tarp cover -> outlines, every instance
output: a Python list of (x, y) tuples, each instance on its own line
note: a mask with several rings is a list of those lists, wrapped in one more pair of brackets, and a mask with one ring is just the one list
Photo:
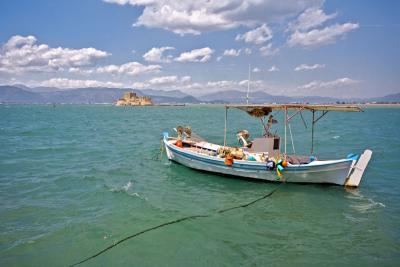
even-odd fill
[(301, 104), (266, 104), (264, 105), (226, 105), (225, 108), (237, 108), (241, 110), (245, 111), (250, 115), (254, 117), (262, 117), (267, 115), (273, 111), (271, 110), (277, 110), (294, 109), (298, 110), (300, 109), (304, 110), (319, 111), (334, 111), (355, 112), (359, 112), (363, 110), (357, 105), (323, 105)]

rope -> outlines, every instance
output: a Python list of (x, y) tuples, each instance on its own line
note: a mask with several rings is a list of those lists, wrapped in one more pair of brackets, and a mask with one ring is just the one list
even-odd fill
[(164, 146), (163, 139), (161, 139), (160, 143), (160, 147), (159, 151), (155, 152), (151, 158), (151, 160), (156, 161), (158, 161), (162, 159), (164, 150)]
[(218, 211), (218, 213), (225, 213), (225, 212), (240, 208), (244, 208), (249, 206), (259, 201), (269, 197), (279, 189), (280, 185), (284, 184), (282, 183), (279, 184), (279, 185), (267, 194), (248, 203), (233, 207), (228, 208), (221, 210)]
[(211, 215), (195, 215), (193, 216), (189, 216), (165, 223), (146, 229), (134, 234), (124, 238), (113, 244), (93, 255), (81, 261), (74, 264), (70, 265), (70, 267), (76, 266), (81, 264), (102, 254), (116, 246), (130, 239), (138, 236), (150, 231), (169, 225), (181, 222), (186, 220), (203, 217), (208, 217)]
[[(194, 215), (185, 217), (164, 223), (141, 231), (126, 237), (111, 245), (91, 256), (69, 266), (71, 267), (76, 266), (95, 258), (111, 249), (124, 242), (130, 239), (134, 238), (147, 232), (173, 224), (174, 224), (188, 220), (209, 217), (213, 216), (210, 214), (206, 215)], [(268, 193), (250, 202), (240, 205), (220, 210), (217, 211), (217, 213), (221, 214), (235, 209), (249, 207), (257, 202), (267, 198), (273, 195), (284, 183), (281, 183)]]

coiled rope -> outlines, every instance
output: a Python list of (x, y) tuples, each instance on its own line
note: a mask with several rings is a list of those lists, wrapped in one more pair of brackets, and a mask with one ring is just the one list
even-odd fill
[[(209, 217), (213, 216), (211, 213), (206, 215), (194, 215), (185, 217), (164, 223), (141, 231), (133, 234), (122, 239), (111, 245), (91, 256), (69, 266), (71, 267), (76, 266), (95, 258), (109, 250), (126, 241), (130, 239), (134, 238), (147, 232), (173, 224), (179, 223), (188, 220)], [(273, 195), (284, 183), (281, 183), (272, 190), (266, 194), (250, 202), (240, 205), (220, 210), (217, 211), (217, 213), (221, 214), (235, 209), (249, 207), (257, 202), (267, 198)]]

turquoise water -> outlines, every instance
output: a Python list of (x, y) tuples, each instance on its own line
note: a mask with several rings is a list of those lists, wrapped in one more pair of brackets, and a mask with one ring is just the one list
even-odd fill
[[(83, 259), (127, 236), (152, 226), (189, 215), (214, 214), (209, 217), (184, 222), (156, 230), (127, 241), (81, 266), (341, 266), (400, 266), (400, 260), (400, 133), (400, 108), (370, 108), (362, 113), (331, 113), (317, 123), (315, 150), (319, 158), (338, 158), (370, 148), (375, 152), (360, 187), (354, 191), (337, 186), (283, 184), (271, 197), (246, 208), (238, 209), (222, 214), (215, 214), (217, 210), (248, 202), (274, 189), (279, 184), (239, 180), (195, 171), (167, 161), (165, 157), (158, 161), (161, 133), (180, 124), (190, 124), (195, 132), (213, 142), (222, 143), (224, 113), (222, 107), (163, 107), (119, 108), (111, 106), (36, 106), (0, 105), (0, 266), (67, 266)], [(229, 142), (235, 145), (234, 132), (247, 127), (253, 136), (262, 133), (258, 122), (240, 111), (229, 111)], [(310, 144), (310, 130), (305, 129), (301, 120), (297, 117), (292, 123), (295, 147), (298, 154), (308, 153)], [(275, 114), (278, 120), (283, 114)]]

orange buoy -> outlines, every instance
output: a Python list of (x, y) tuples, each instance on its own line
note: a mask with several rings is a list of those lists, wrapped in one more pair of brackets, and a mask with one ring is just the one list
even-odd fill
[(234, 161), (233, 156), (229, 154), (228, 153), (225, 157), (224, 162), (227, 166), (232, 166)]
[(182, 148), (183, 146), (182, 140), (177, 140), (175, 144), (176, 146)]
[(282, 167), (286, 168), (288, 164), (286, 160), (283, 160), (281, 164), (282, 166)]

